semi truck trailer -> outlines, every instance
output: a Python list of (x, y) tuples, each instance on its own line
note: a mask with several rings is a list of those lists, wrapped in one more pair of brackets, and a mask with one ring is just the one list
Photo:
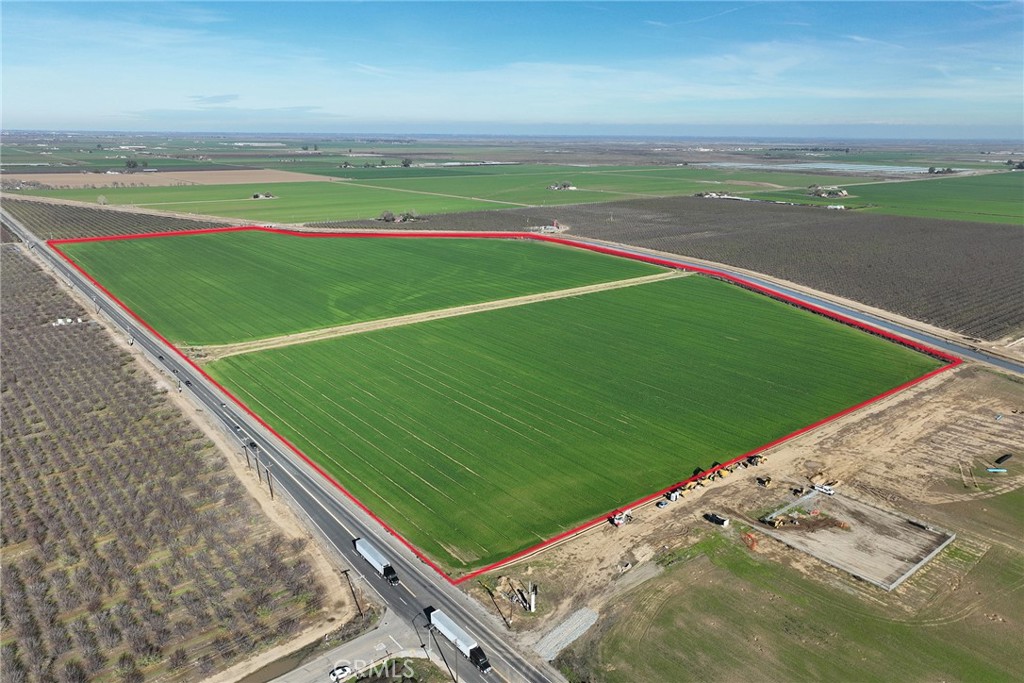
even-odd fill
[(492, 669), (487, 657), (481, 647), (465, 631), (452, 621), (449, 617), (439, 610), (428, 608), (428, 618), (431, 625), (446, 638), (475, 666), (484, 674), (489, 673)]
[(360, 538), (354, 540), (354, 545), (356, 550), (376, 571), (380, 575), (391, 585), (397, 585), (400, 581), (397, 574), (386, 557), (366, 540)]

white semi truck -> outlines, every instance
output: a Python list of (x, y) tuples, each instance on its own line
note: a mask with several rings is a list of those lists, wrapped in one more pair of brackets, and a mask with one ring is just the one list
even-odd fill
[(354, 545), (357, 552), (391, 585), (397, 585), (400, 581), (398, 575), (392, 567), (388, 559), (366, 540), (360, 538), (354, 540)]
[(437, 631), (443, 635), (475, 666), (484, 674), (489, 673), (492, 669), (487, 657), (481, 647), (461, 628), (452, 621), (449, 617), (439, 610), (429, 608), (428, 613), (429, 622)]

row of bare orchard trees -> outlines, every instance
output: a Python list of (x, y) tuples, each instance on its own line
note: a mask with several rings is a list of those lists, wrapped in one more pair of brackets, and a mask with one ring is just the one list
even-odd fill
[[(1024, 288), (1019, 274), (1024, 245), (1024, 233), (1019, 226), (835, 211), (817, 208), (691, 197), (671, 197), (564, 206), (537, 207), (429, 216), (416, 223), (415, 229), (508, 231), (552, 224), (553, 220), (570, 229), (568, 236), (595, 238), (734, 266), (774, 276), (978, 338), (996, 340), (1024, 328)], [(372, 227), (372, 220), (312, 224), (332, 228)]]
[(20, 242), (20, 240), (16, 234), (10, 229), (6, 223), (0, 223), (0, 243), (13, 243)]
[(17, 219), (25, 224), (42, 239), (59, 239), (83, 237), (178, 231), (230, 226), (227, 222), (221, 223), (93, 207), (36, 201), (31, 199), (15, 199), (4, 196), (3, 208)]
[[(1024, 297), (1019, 278), (1020, 255), (1024, 250), (1024, 233), (1016, 226), (829, 211), (824, 209), (687, 197), (671, 197), (552, 207), (539, 207), (419, 217), (413, 222), (389, 222), (389, 227), (452, 230), (516, 230), (558, 222), (576, 235), (603, 239), (731, 265), (778, 277), (975, 337), (994, 341), (1024, 327)], [(217, 226), (213, 223), (97, 208), (51, 204), (5, 197), (4, 207), (36, 229), (40, 237), (53, 238), (181, 230)], [(315, 227), (379, 227), (381, 222), (370, 219), (362, 221), (314, 223)]]
[[(215, 449), (120, 348), (23, 253), (24, 245), (2, 246), (2, 440), (3, 459), (0, 463), (0, 541), (3, 599), (0, 603), (0, 662), (4, 683), (93, 680), (139, 681), (155, 677), (192, 681), (218, 670), (259, 648), (293, 634), (321, 610), (324, 597), (304, 551), (305, 539), (286, 540), (263, 518)], [(84, 322), (54, 326), (53, 321), (70, 318)]]

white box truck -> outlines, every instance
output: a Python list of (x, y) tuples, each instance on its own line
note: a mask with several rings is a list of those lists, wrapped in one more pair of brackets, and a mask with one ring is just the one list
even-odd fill
[(428, 614), (429, 622), (437, 631), (443, 635), (475, 666), (484, 674), (489, 673), (492, 669), (487, 657), (481, 647), (462, 629), (441, 611), (429, 607)]
[(367, 541), (360, 538), (354, 540), (354, 545), (357, 552), (391, 585), (397, 585), (400, 581), (395, 571), (390, 564), (389, 560)]

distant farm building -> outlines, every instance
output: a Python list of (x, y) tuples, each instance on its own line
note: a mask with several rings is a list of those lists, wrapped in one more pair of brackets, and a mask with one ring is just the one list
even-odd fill
[(694, 196), (703, 198), (735, 200), (742, 201), (754, 201), (750, 198), (732, 195), (724, 192), (705, 191), (696, 193)]
[(829, 187), (825, 187), (817, 185), (809, 186), (809, 194), (813, 196), (827, 198), (834, 198), (847, 197), (848, 193), (846, 190), (835, 186)]

